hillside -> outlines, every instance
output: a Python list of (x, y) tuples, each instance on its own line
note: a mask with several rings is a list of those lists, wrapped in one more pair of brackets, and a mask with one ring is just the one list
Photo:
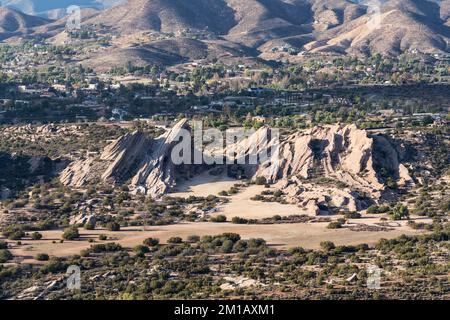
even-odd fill
[(437, 3), (431, 1), (415, 0), (391, 0), (383, 7), (379, 18), (373, 15), (365, 15), (333, 29), (318, 35), (317, 40), (306, 45), (306, 50), (317, 51), (335, 51), (349, 53), (362, 53), (369, 54), (373, 53), (396, 54), (415, 49), (424, 52), (448, 52), (450, 30), (441, 19), (441, 13), (445, 17), (445, 6), (441, 9)]
[[(413, 50), (429, 53), (449, 52), (450, 28), (450, 1), (414, 0), (387, 0), (381, 8), (367, 5), (365, 1), (334, 0), (129, 0), (125, 3), (102, 10), (85, 8), (82, 13), (83, 25), (88, 28), (97, 29), (104, 35), (115, 36), (113, 46), (96, 55), (85, 57), (86, 63), (102, 67), (107, 63), (123, 65), (124, 56), (137, 63), (155, 63), (163, 65), (171, 65), (208, 56), (258, 57), (274, 60), (280, 59), (282, 54), (274, 53), (276, 48), (287, 46), (299, 51), (326, 52), (345, 54), (363, 54), (368, 55), (377, 53), (394, 55)], [(26, 35), (44, 37), (54, 44), (56, 39), (64, 39), (65, 19), (50, 21), (3, 8), (0, 18), (0, 40)], [(104, 6), (98, 1), (78, 1), (80, 5), (99, 8)], [(34, 2), (27, 2), (31, 7), (23, 10), (31, 11), (52, 9), (37, 6)], [(154, 35), (132, 42), (136, 35), (144, 32)], [(221, 42), (221, 46), (211, 45), (214, 41)]]
[(32, 28), (46, 24), (50, 22), (50, 20), (38, 17), (28, 15), (12, 9), (0, 7), (0, 40), (13, 36), (20, 36), (29, 33)]
[(125, 1), (123, 0), (63, 0), (53, 1), (31, 0), (5, 0), (1, 2), (3, 6), (17, 10), (30, 15), (36, 15), (54, 19), (63, 17), (66, 13), (66, 9), (70, 6), (75, 5), (85, 8), (105, 9)]
[(291, 0), (287, 1), (275, 0), (264, 1), (260, 0), (216, 0), (212, 1), (196, 0), (188, 2), (177, 0), (164, 1), (160, 0), (129, 0), (127, 3), (105, 11), (87, 22), (105, 24), (120, 34), (143, 30), (151, 30), (179, 35), (188, 30), (210, 32), (223, 37), (227, 40), (264, 51), (281, 44), (288, 44), (298, 48), (314, 51), (329, 51), (343, 53), (373, 53), (396, 54), (411, 49), (416, 49), (426, 52), (437, 52), (448, 51), (449, 30), (448, 26), (449, 14), (449, 1), (437, 2), (425, 0), (388, 0), (379, 11), (381, 16), (376, 16), (372, 8), (346, 0), (327, 1), (323, 0)]

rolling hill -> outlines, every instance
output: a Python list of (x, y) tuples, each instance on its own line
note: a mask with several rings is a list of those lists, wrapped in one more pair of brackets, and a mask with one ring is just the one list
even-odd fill
[(2, 6), (14, 9), (30, 15), (38, 15), (43, 17), (55, 19), (63, 17), (66, 13), (66, 8), (70, 6), (75, 5), (85, 8), (105, 9), (124, 2), (124, 0), (63, 0), (53, 1), (31, 0), (2, 0)]
[[(83, 11), (83, 25), (101, 27), (115, 37), (114, 46), (109, 49), (108, 57), (87, 57), (88, 61), (105, 60), (110, 62), (119, 61), (126, 56), (132, 60), (170, 65), (215, 54), (258, 57), (265, 57), (276, 47), (289, 45), (300, 51), (325, 52), (344, 54), (372, 54), (377, 53), (394, 55), (411, 50), (426, 52), (450, 52), (450, 0), (386, 0), (378, 9), (364, 0), (200, 0), (130, 0), (112, 7), (117, 1), (97, 1), (87, 0), (73, 2), (80, 5), (108, 9)], [(0, 19), (0, 38), (5, 39), (22, 34), (52, 39), (65, 30), (65, 19), (51, 21), (23, 14), (3, 7)], [(8, 2), (20, 3), (33, 12), (50, 9), (67, 4), (61, 1), (52, 6), (29, 0)], [(165, 36), (151, 40), (130, 44), (130, 37), (141, 32), (151, 32)], [(214, 45), (214, 41), (220, 42), (220, 46)]]
[(50, 23), (50, 20), (45, 19), (40, 17), (32, 16), (23, 13), (15, 10), (3, 7), (0, 7), (0, 40), (15, 36), (20, 36), (25, 34), (30, 33), (33, 28), (44, 25)]

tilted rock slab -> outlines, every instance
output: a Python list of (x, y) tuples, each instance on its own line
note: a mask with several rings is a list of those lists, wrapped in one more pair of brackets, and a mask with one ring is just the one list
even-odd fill
[(73, 187), (80, 188), (97, 181), (107, 182), (113, 184), (120, 184), (130, 181), (130, 189), (135, 192), (140, 192), (155, 197), (161, 196), (169, 191), (175, 182), (175, 167), (171, 160), (171, 153), (172, 149), (178, 142), (179, 134), (180, 130), (188, 128), (187, 120), (182, 120), (176, 124), (173, 128), (157, 139), (151, 139), (146, 133), (138, 132), (128, 133), (115, 141), (105, 148), (103, 152), (98, 159), (94, 158), (90, 158), (73, 162), (64, 170), (60, 176), (60, 180), (64, 185)]

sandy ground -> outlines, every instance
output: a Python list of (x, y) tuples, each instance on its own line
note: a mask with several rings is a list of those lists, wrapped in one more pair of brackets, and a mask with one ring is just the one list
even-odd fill
[[(327, 228), (328, 223), (306, 223), (262, 225), (239, 225), (228, 223), (194, 222), (167, 226), (147, 227), (132, 227), (124, 228), (119, 232), (112, 232), (105, 230), (88, 231), (80, 228), (81, 239), (77, 241), (66, 241), (59, 243), (63, 232), (59, 230), (42, 232), (44, 239), (37, 241), (23, 240), (21, 247), (10, 241), (12, 251), (19, 261), (37, 263), (33, 258), (37, 253), (46, 253), (52, 256), (66, 256), (79, 254), (81, 250), (88, 248), (93, 244), (88, 241), (92, 239), (95, 243), (116, 242), (127, 248), (131, 248), (142, 243), (144, 239), (151, 237), (160, 239), (165, 244), (170, 237), (179, 236), (186, 240), (189, 235), (217, 235), (227, 232), (239, 233), (243, 239), (256, 238), (264, 238), (268, 244), (277, 248), (287, 248), (299, 246), (306, 248), (315, 249), (319, 248), (322, 241), (331, 241), (338, 245), (374, 244), (382, 238), (390, 239), (405, 234), (416, 234), (421, 233), (406, 226), (406, 221), (400, 222), (389, 222), (389, 226), (395, 230), (383, 232), (371, 231), (352, 231), (347, 228), (332, 230)], [(266, 203), (249, 199), (267, 189), (263, 186), (253, 185), (241, 190), (238, 194), (229, 197), (230, 202), (219, 207), (219, 214), (225, 214), (230, 221), (232, 217), (238, 216), (245, 218), (259, 219), (278, 215), (285, 216), (303, 214), (302, 210), (294, 205), (285, 205), (277, 203)], [(239, 181), (228, 178), (212, 176), (207, 172), (194, 179), (178, 185), (178, 192), (171, 195), (184, 197), (192, 195), (200, 196), (217, 195), (220, 191), (227, 190)], [(363, 214), (363, 218), (349, 221), (353, 224), (375, 225), (380, 222), (381, 216)], [(97, 240), (100, 234), (107, 235), (109, 239), (105, 241)], [(419, 218), (417, 220), (429, 223), (429, 219)], [(332, 219), (336, 219), (341, 216), (333, 216)]]
[(171, 196), (180, 197), (186, 197), (193, 196), (206, 197), (210, 195), (218, 195), (222, 191), (226, 191), (240, 181), (227, 177), (226, 175), (214, 176), (209, 174), (209, 172), (205, 172), (192, 179), (178, 183), (176, 191), (170, 194)]
[[(265, 225), (237, 225), (229, 223), (216, 223), (204, 222), (184, 223), (168, 226), (146, 227), (128, 227), (119, 232), (112, 232), (105, 230), (88, 231), (80, 228), (81, 239), (77, 241), (69, 241), (59, 242), (63, 231), (42, 231), (43, 239), (38, 241), (23, 240), (22, 245), (18, 246), (11, 241), (12, 253), (17, 257), (19, 261), (35, 263), (33, 257), (38, 253), (46, 253), (52, 256), (66, 256), (79, 254), (81, 250), (88, 248), (93, 244), (87, 241), (92, 238), (97, 243), (117, 242), (126, 247), (131, 248), (142, 243), (147, 237), (159, 238), (163, 244), (171, 237), (178, 236), (184, 239), (191, 235), (217, 235), (227, 232), (239, 233), (243, 239), (256, 238), (264, 238), (268, 244), (277, 248), (287, 248), (299, 246), (306, 248), (316, 249), (320, 247), (320, 242), (328, 240), (338, 245), (354, 245), (364, 243), (373, 244), (382, 238), (390, 239), (405, 234), (416, 234), (421, 233), (406, 226), (406, 221), (402, 221), (393, 231), (381, 232), (357, 232), (346, 229), (331, 230), (326, 228), (329, 223), (312, 223)], [(98, 240), (100, 233), (112, 238), (107, 241)], [(364, 223), (368, 222), (359, 219), (357, 223)]]
[[(241, 190), (238, 194), (229, 197), (230, 202), (224, 205), (218, 207), (219, 213), (225, 215), (229, 220), (237, 216), (242, 218), (255, 219), (269, 218), (278, 215), (284, 216), (304, 214), (301, 209), (294, 205), (285, 205), (277, 203), (266, 203), (259, 201), (254, 201), (250, 199), (268, 189), (263, 186), (253, 185)], [(213, 176), (206, 172), (193, 179), (179, 183), (177, 187), (177, 191), (171, 194), (171, 196), (188, 197), (192, 195), (205, 197), (209, 195), (218, 195), (219, 192), (228, 190), (239, 181), (228, 177), (225, 175), (217, 176)]]
[(263, 191), (268, 189), (263, 186), (256, 185), (252, 185), (242, 190), (237, 194), (230, 197), (230, 202), (218, 207), (219, 213), (225, 215), (229, 221), (234, 217), (238, 216), (238, 217), (250, 219), (257, 219), (270, 218), (276, 215), (285, 216), (296, 215), (300, 215), (304, 213), (300, 208), (294, 205), (256, 201), (251, 200), (251, 198), (262, 193)]

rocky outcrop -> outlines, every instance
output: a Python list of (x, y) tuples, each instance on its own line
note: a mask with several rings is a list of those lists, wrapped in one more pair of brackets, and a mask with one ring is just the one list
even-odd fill
[(72, 225), (80, 225), (85, 226), (87, 223), (95, 228), (97, 222), (97, 218), (93, 214), (81, 213), (80, 214), (76, 216), (71, 218), (70, 223)]
[(331, 208), (344, 209), (355, 211), (365, 208), (372, 202), (376, 202), (381, 199), (386, 189), (383, 178), (378, 171), (382, 168), (401, 186), (413, 183), (407, 169), (399, 161), (397, 152), (387, 139), (380, 137), (370, 137), (365, 130), (360, 130), (354, 125), (320, 126), (291, 134), (278, 142), (273, 131), (266, 127), (260, 129), (252, 136), (236, 145), (232, 146), (239, 158), (249, 158), (252, 150), (265, 151), (271, 149), (272, 156), (256, 166), (246, 166), (247, 176), (253, 179), (263, 177), (270, 183), (275, 183), (278, 188), (284, 192), (290, 202), (296, 203), (313, 212), (327, 211)]
[(152, 139), (145, 133), (136, 131), (125, 135), (107, 146), (99, 158), (90, 157), (88, 159), (76, 161), (69, 165), (60, 176), (61, 182), (65, 185), (79, 188), (95, 182), (101, 181), (113, 184), (121, 184), (129, 182), (129, 187), (134, 192), (140, 192), (154, 197), (158, 197), (168, 192), (173, 186), (175, 182), (175, 173), (176, 169), (171, 160), (171, 152), (178, 140), (181, 130), (188, 128), (187, 120), (182, 120), (176, 124), (173, 128), (157, 139)]
[[(261, 177), (281, 190), (289, 202), (298, 204), (309, 212), (318, 213), (345, 209), (351, 211), (360, 210), (381, 199), (386, 190), (385, 181), (387, 175), (402, 187), (413, 182), (406, 168), (401, 164), (396, 150), (387, 139), (381, 136), (372, 137), (364, 130), (360, 130), (354, 125), (335, 125), (333, 126), (320, 126), (281, 137), (276, 130), (264, 127), (231, 145), (219, 150), (214, 149), (214, 154), (222, 154), (227, 164), (220, 165), (230, 173), (239, 172), (249, 179), (255, 179)], [(72, 163), (61, 175), (61, 181), (67, 186), (82, 187), (93, 182), (102, 181), (114, 184), (127, 183), (132, 192), (146, 194), (156, 198), (170, 192), (179, 177), (186, 172), (195, 173), (211, 167), (204, 164), (188, 164), (178, 165), (172, 162), (172, 154), (177, 148), (183, 129), (189, 129), (187, 120), (182, 120), (160, 137), (154, 140), (142, 132), (129, 133), (109, 145), (98, 158), (90, 158)], [(199, 151), (190, 149), (191, 154)], [(212, 155), (204, 152), (207, 157)]]

